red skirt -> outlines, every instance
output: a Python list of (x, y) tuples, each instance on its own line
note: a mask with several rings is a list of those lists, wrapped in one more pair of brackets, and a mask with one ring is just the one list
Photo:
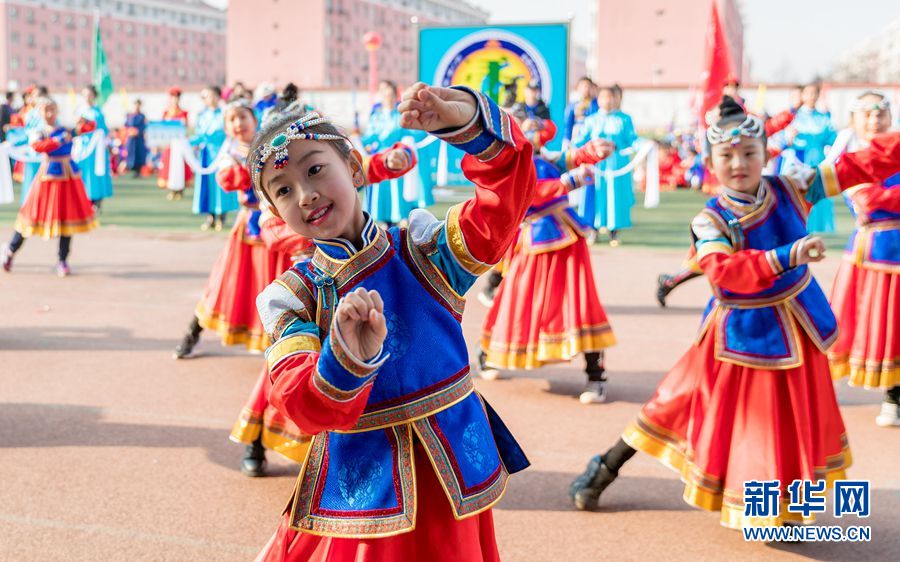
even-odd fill
[[(160, 158), (160, 167), (157, 176), (157, 184), (160, 189), (168, 189), (169, 166), (171, 150), (169, 147), (162, 150)], [(193, 170), (186, 164), (184, 164), (184, 176), (185, 186), (193, 179)]]
[(854, 386), (887, 389), (900, 384), (900, 274), (866, 268), (844, 261), (838, 270), (832, 292), (831, 302), (839, 323), (839, 337), (829, 353), (832, 374), (836, 379), (849, 375), (849, 383)]
[(253, 443), (261, 434), (263, 447), (275, 451), (295, 462), (302, 463), (305, 459), (311, 438), (303, 433), (294, 423), (269, 404), (268, 397), (271, 386), (267, 368), (264, 366), (246, 404), (232, 430), (230, 437), (233, 441), (248, 444)]
[(290, 514), (286, 512), (279, 527), (257, 558), (256, 562), (388, 562), (411, 561), (448, 562), (496, 562), (500, 560), (494, 533), (492, 514), (490, 509), (460, 520), (455, 519), (447, 497), (421, 444), (417, 440), (414, 447), (418, 506), (414, 530), (393, 536), (367, 539), (327, 537), (298, 532), (290, 528), (289, 520)]
[(551, 362), (567, 361), (581, 353), (599, 351), (614, 344), (615, 338), (598, 295), (592, 269), (588, 247), (584, 238), (579, 238), (575, 243), (560, 249), (538, 254), (514, 253), (510, 259), (507, 273), (497, 291), (493, 305), (485, 320), (481, 345), (487, 356), (486, 362), (493, 367), (507, 369), (534, 369)]
[(213, 267), (204, 292), (195, 312), (201, 326), (206, 329), (214, 330), (220, 335), (223, 345), (246, 345), (248, 350), (262, 352), (270, 344), (256, 309), (256, 297), (271, 281), (290, 266), (290, 259), (283, 254), (271, 252), (260, 240), (246, 236), (246, 225), (251, 213), (248, 209), (242, 208), (232, 229), (226, 246)]
[(79, 176), (62, 179), (36, 179), (28, 193), (25, 201), (18, 214), (14, 228), (25, 237), (38, 236), (47, 239), (90, 231), (98, 225), (91, 202), (87, 197), (84, 186)]
[[(736, 529), (746, 526), (777, 525), (787, 521), (803, 521), (799, 514), (787, 512), (789, 496), (786, 489), (794, 479), (827, 480), (830, 487), (833, 480), (843, 478), (851, 459), (844, 426), (829, 373), (827, 358), (804, 333), (800, 333), (800, 346), (805, 360), (800, 367), (783, 370), (765, 370), (714, 360), (715, 336), (713, 326), (700, 344), (691, 348), (661, 382), (651, 400), (643, 406), (637, 418), (626, 429), (622, 437), (631, 446), (653, 456), (679, 473), (685, 485), (683, 498), (690, 505), (720, 513), (721, 525)], [(782, 484), (780, 516), (769, 518), (744, 518), (743, 483), (778, 479)]]

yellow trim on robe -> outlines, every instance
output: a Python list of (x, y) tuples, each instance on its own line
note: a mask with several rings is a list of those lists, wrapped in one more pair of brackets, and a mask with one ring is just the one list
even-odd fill
[(55, 221), (51, 223), (41, 223), (43, 222), (32, 223), (17, 217), (15, 224), (15, 230), (19, 232), (25, 238), (37, 236), (45, 240), (89, 232), (99, 226), (99, 222), (94, 218), (85, 221), (73, 222), (69, 222)]
[(715, 253), (722, 253), (730, 255), (734, 253), (733, 249), (731, 245), (723, 242), (713, 241), (708, 241), (701, 244), (697, 250), (696, 257), (697, 262), (702, 261), (703, 258)]
[(459, 222), (459, 214), (461, 210), (461, 205), (455, 205), (448, 210), (445, 225), (446, 237), (448, 246), (456, 260), (464, 269), (473, 275), (479, 276), (492, 268), (494, 264), (486, 264), (475, 259), (468, 250)]
[(279, 362), (287, 356), (300, 352), (321, 352), (321, 343), (317, 337), (306, 334), (294, 334), (280, 340), (270, 346), (266, 354), (267, 365), (270, 370)]
[(195, 310), (195, 314), (201, 327), (214, 332), (219, 336), (223, 346), (244, 345), (249, 352), (263, 353), (269, 345), (269, 337), (263, 332), (251, 332), (247, 326), (238, 326), (229, 324), (225, 319), (224, 315), (215, 315), (206, 310), (202, 300)]
[(840, 356), (833, 354), (829, 354), (832, 379), (838, 380), (849, 376), (848, 385), (856, 387), (862, 387), (868, 390), (885, 390), (900, 384), (900, 359), (877, 361), (867, 361), (846, 356)]
[(837, 178), (836, 171), (834, 164), (826, 164), (828, 163), (819, 165), (819, 171), (821, 175), (826, 197), (833, 197), (841, 193), (839, 182)]
[[(743, 491), (735, 491), (727, 489), (713, 490), (703, 486), (701, 479), (705, 474), (694, 465), (686, 451), (686, 444), (670, 432), (642, 418), (642, 423), (653, 426), (654, 430), (670, 437), (673, 442), (666, 442), (644, 431), (633, 421), (629, 423), (621, 437), (628, 445), (653, 457), (669, 468), (679, 473), (682, 481), (685, 485), (683, 500), (691, 506), (710, 511), (720, 511), (720, 524), (730, 529), (740, 529), (744, 527), (781, 525), (785, 522), (794, 522), (810, 524), (815, 521), (815, 517), (803, 518), (800, 514), (788, 512), (786, 508), (789, 502), (784, 502), (777, 517), (758, 518), (754, 517), (744, 517)], [(816, 473), (823, 472), (827, 489), (832, 488), (835, 480), (846, 478), (845, 470), (852, 464), (852, 457), (848, 445), (839, 453), (826, 459), (827, 467), (813, 467)], [(707, 480), (718, 481), (717, 477), (707, 475)]]
[(483, 335), (481, 345), (486, 354), (486, 364), (496, 368), (505, 369), (524, 370), (537, 369), (548, 363), (568, 361), (581, 353), (600, 351), (616, 344), (616, 339), (609, 324), (593, 327), (583, 327), (578, 331), (566, 334), (541, 334), (539, 344), (529, 344), (518, 348), (508, 345), (499, 346)]

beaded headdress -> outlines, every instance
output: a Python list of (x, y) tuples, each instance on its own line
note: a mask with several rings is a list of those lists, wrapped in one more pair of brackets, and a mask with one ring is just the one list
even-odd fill
[[(884, 94), (876, 91), (867, 91), (858, 97), (851, 106), (850, 110), (851, 112), (870, 111), (886, 111), (890, 109), (890, 102)], [(877, 96), (881, 97), (881, 100), (875, 103), (866, 103), (861, 99), (868, 96)]]
[[(727, 143), (734, 145), (738, 144), (742, 136), (750, 138), (759, 138), (763, 136), (765, 130), (762, 120), (753, 115), (746, 114), (744, 109), (734, 100), (728, 96), (723, 96), (723, 102), (714, 109), (706, 114), (707, 129), (706, 134), (708, 142), (712, 145)], [(722, 127), (718, 124), (731, 117), (735, 117), (734, 121), (743, 117), (739, 124), (732, 126)]]
[(268, 159), (274, 154), (274, 169), (282, 169), (288, 164), (288, 147), (291, 141), (300, 139), (305, 140), (325, 140), (346, 141), (346, 138), (340, 135), (325, 133), (315, 133), (303, 132), (308, 128), (325, 123), (329, 123), (327, 119), (321, 116), (316, 112), (310, 112), (289, 124), (283, 131), (276, 135), (267, 143), (259, 147), (253, 160), (252, 172), (254, 186), (261, 187), (260, 180), (261, 174)]

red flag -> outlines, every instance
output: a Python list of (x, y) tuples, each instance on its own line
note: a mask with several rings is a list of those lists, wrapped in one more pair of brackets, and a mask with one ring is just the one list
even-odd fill
[(700, 88), (695, 105), (696, 114), (701, 127), (705, 127), (705, 114), (721, 102), (722, 90), (733, 70), (733, 65), (729, 47), (718, 12), (717, 2), (713, 0), (710, 18), (707, 25), (705, 41), (705, 54), (704, 69), (701, 75)]

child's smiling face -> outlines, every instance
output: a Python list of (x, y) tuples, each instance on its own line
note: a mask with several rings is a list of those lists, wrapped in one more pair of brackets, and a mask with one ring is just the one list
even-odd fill
[(260, 182), (279, 215), (292, 230), (307, 238), (343, 238), (353, 241), (358, 239), (365, 221), (356, 189), (365, 183), (362, 164), (358, 153), (354, 151), (347, 157), (341, 155), (331, 141), (295, 140), (288, 144), (288, 160), (284, 168), (274, 169), (274, 155), (268, 159), (260, 177)]
[(711, 169), (722, 184), (734, 190), (750, 194), (756, 193), (761, 181), (762, 173), (767, 158), (763, 140), (758, 138), (750, 138), (742, 135), (739, 142), (733, 145), (727, 142), (711, 146)]

